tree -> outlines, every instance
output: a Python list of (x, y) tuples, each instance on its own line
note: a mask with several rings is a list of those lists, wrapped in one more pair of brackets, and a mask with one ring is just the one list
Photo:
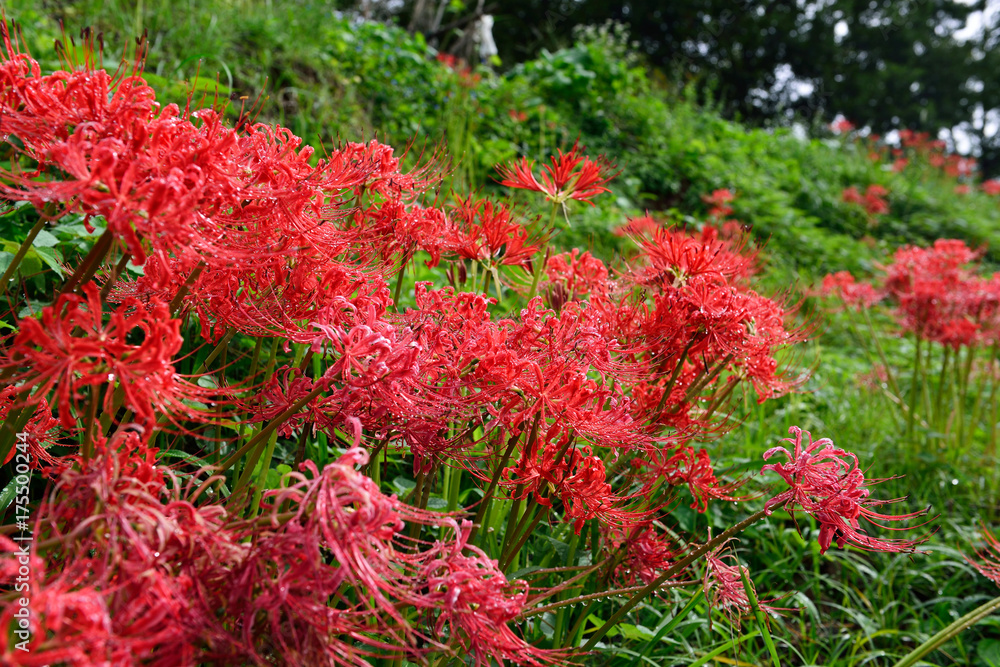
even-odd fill
[(625, 3), (602, 0), (514, 0), (500, 5), (494, 33), (505, 62), (527, 58), (542, 48), (568, 43), (574, 27), (612, 20), (625, 23), (651, 64), (711, 93), (729, 115), (754, 123), (786, 122), (793, 118), (830, 120), (839, 112), (857, 125), (882, 133), (902, 127), (932, 132), (961, 126), (981, 153), (986, 172), (1000, 169), (1000, 137), (985, 119), (1000, 112), (1000, 88), (994, 85), (1000, 62), (998, 12), (993, 12), (981, 31), (963, 40), (957, 37), (971, 15), (986, 9), (986, 0), (966, 4), (950, 0), (736, 0), (629, 0)]

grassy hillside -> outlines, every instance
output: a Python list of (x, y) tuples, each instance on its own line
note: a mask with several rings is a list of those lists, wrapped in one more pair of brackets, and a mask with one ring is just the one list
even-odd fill
[[(283, 124), (316, 146), (377, 135), (397, 147), (413, 142), (419, 147), (445, 142), (455, 161), (454, 182), (466, 187), (495, 188), (493, 165), (522, 154), (539, 160), (579, 138), (591, 154), (604, 153), (622, 167), (613, 198), (605, 198), (600, 210), (588, 211), (566, 244), (592, 237), (595, 250), (608, 257), (619, 245), (606, 230), (646, 210), (678, 224), (698, 225), (709, 209), (702, 196), (724, 187), (735, 194), (733, 217), (752, 227), (758, 238), (769, 240), (770, 256), (785, 277), (814, 278), (836, 269), (866, 270), (889, 246), (956, 236), (987, 246), (992, 259), (1000, 250), (1000, 208), (996, 197), (981, 193), (973, 179), (963, 178), (971, 193), (955, 194), (959, 181), (929, 163), (934, 156), (919, 147), (908, 149), (909, 165), (897, 174), (888, 148), (850, 136), (835, 136), (825, 128), (812, 128), (819, 138), (804, 140), (788, 129), (754, 130), (725, 120), (682, 90), (656, 86), (628, 47), (627, 37), (610, 28), (585, 31), (573, 47), (495, 72), (483, 67), (471, 74), (460, 63), (450, 70), (422, 40), (400, 29), (341, 16), (322, 2), (194, 2), (177, 12), (173, 3), (83, 2), (70, 3), (10, 2), (7, 11), (20, 22), (35, 55), (55, 66), (51, 45), (60, 19), (71, 33), (89, 25), (105, 35), (107, 65), (115, 66), (119, 50), (139, 28), (148, 32), (150, 81), (170, 91), (167, 101), (183, 102), (187, 82), (200, 75), (200, 86), (232, 96), (231, 114), (264, 92), (259, 118)], [(854, 187), (863, 193), (871, 184), (886, 188), (889, 213), (873, 217), (843, 199), (844, 189)]]

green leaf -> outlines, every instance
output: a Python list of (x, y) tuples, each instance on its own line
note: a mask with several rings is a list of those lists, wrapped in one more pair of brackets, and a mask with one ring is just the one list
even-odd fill
[(752, 611), (759, 629), (764, 639), (766, 645), (771, 656), (773, 667), (780, 667), (780, 663), (774, 642), (770, 634), (764, 612), (760, 608), (759, 603), (745, 567), (738, 565), (744, 589), (750, 603)]
[(641, 658), (645, 658), (647, 653), (652, 649), (654, 645), (674, 630), (677, 626), (691, 611), (694, 607), (704, 596), (704, 590), (700, 587), (683, 608), (656, 631), (656, 633), (647, 643), (631, 663), (631, 667), (633, 667), (638, 664)]
[(185, 461), (199, 468), (205, 465), (205, 461), (201, 458), (180, 450), (167, 450), (159, 453), (158, 458), (177, 458)]
[(398, 476), (393, 479), (391, 483), (398, 496), (402, 496), (416, 488), (416, 482), (401, 476)]
[(32, 245), (37, 248), (50, 248), (55, 246), (59, 243), (59, 239), (54, 235), (43, 228), (37, 235)]
[(1000, 667), (1000, 640), (994, 639), (984, 639), (977, 644), (976, 649), (976, 655), (981, 660), (989, 667)]
[(43, 262), (51, 268), (61, 279), (65, 276), (61, 265), (63, 260), (62, 254), (55, 247), (33, 247), (33, 251), (41, 258)]
[(16, 493), (17, 487), (16, 479), (12, 479), (4, 488), (0, 493), (0, 514), (4, 513), (10, 505), (14, 498)]

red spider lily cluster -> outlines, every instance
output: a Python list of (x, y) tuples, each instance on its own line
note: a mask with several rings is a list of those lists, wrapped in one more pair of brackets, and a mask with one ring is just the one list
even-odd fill
[(736, 198), (733, 193), (727, 189), (717, 189), (709, 195), (702, 195), (702, 200), (710, 206), (709, 213), (710, 217), (720, 220), (733, 213), (733, 208), (728, 204)]
[(830, 130), (834, 133), (839, 135), (842, 134), (848, 134), (856, 129), (856, 126), (851, 122), (845, 118), (841, 118), (830, 124)]
[(436, 59), (448, 69), (457, 74), (460, 83), (463, 87), (470, 88), (474, 88), (481, 80), (481, 75), (474, 72), (466, 61), (452, 54), (442, 53), (437, 54)]
[(863, 194), (854, 186), (845, 189), (842, 194), (842, 199), (844, 202), (860, 206), (871, 216), (883, 215), (889, 212), (889, 205), (886, 197), (889, 193), (884, 187), (874, 184), (867, 187)]
[(903, 247), (894, 254), (892, 263), (884, 267), (885, 277), (877, 283), (857, 283), (851, 274), (844, 272), (824, 277), (821, 292), (837, 296), (850, 306), (869, 307), (883, 300), (893, 304), (896, 320), (903, 331), (915, 334), (918, 338), (954, 348), (992, 345), (1000, 341), (1000, 278), (995, 274), (989, 277), (979, 276), (978, 261), (981, 253), (971, 249), (962, 241), (939, 239), (931, 248)]
[(873, 134), (868, 137), (869, 157), (873, 162), (890, 162), (892, 171), (901, 172), (913, 166), (925, 168), (929, 167), (932, 173), (939, 173), (949, 178), (966, 180), (971, 178), (977, 170), (977, 163), (975, 159), (948, 152), (946, 142), (939, 140), (931, 140), (929, 133), (903, 129), (899, 133), (899, 144), (895, 146), (884, 143), (879, 135)]
[(521, 123), (525, 122), (529, 118), (526, 112), (512, 108), (508, 110), (508, 115), (513, 122), (517, 123)]
[(768, 450), (764, 455), (765, 461), (781, 453), (788, 460), (783, 463), (768, 463), (761, 470), (777, 472), (790, 488), (768, 500), (765, 507), (769, 512), (779, 507), (792, 512), (800, 511), (812, 516), (820, 525), (818, 540), (823, 553), (835, 542), (842, 548), (848, 543), (873, 551), (912, 551), (920, 541), (875, 538), (869, 535), (860, 525), (859, 518), (882, 527), (880, 522), (908, 520), (922, 516), (927, 512), (923, 511), (900, 515), (883, 514), (871, 508), (900, 501), (899, 499), (886, 501), (871, 499), (869, 486), (879, 480), (866, 480), (855, 455), (835, 446), (829, 438), (813, 441), (810, 433), (804, 432), (809, 443), (802, 443), (803, 430), (794, 426), (789, 431), (794, 437), (785, 440), (794, 447), (791, 451), (781, 445)]
[[(5, 33), (0, 76), (0, 113), (14, 157), (0, 175), (2, 196), (37, 208), (39, 229), (75, 215), (102, 233), (38, 316), (6, 314), (16, 331), (0, 341), (0, 460), (14, 458), (52, 481), (32, 515), (30, 655), (18, 651), (13, 634), (0, 633), (4, 664), (125, 662), (361, 665), (376, 657), (422, 662), (469, 655), (474, 663), (554, 664), (569, 660), (571, 644), (537, 647), (511, 626), (532, 612), (529, 584), (510, 574), (536, 530), (563, 531), (575, 545), (589, 535), (595, 600), (613, 583), (653, 585), (689, 565), (661, 527), (678, 497), (703, 512), (711, 500), (737, 501), (738, 480), (719, 480), (708, 453), (693, 444), (733, 427), (736, 398), (763, 400), (788, 392), (804, 379), (779, 366), (778, 355), (805, 337), (786, 301), (755, 291), (755, 251), (709, 227), (697, 234), (655, 226), (645, 235), (630, 229), (635, 251), (614, 268), (587, 252), (550, 252), (547, 239), (504, 202), (459, 193), (441, 207), (426, 201), (442, 176), (432, 156), (407, 170), (392, 148), (376, 141), (340, 145), (318, 157), (287, 129), (242, 120), (229, 127), (224, 110), (160, 106), (136, 64), (113, 75), (88, 64), (47, 75)], [(794, 488), (767, 504), (808, 511), (834, 527), (819, 536), (898, 551), (897, 542), (861, 540), (856, 518), (877, 516), (855, 465), (840, 484), (851, 493), (835, 505), (819, 496), (835, 487), (826, 463), (813, 465), (797, 449), (795, 469), (820, 471), (807, 478), (771, 464)], [(542, 192), (557, 206), (603, 193), (614, 171), (576, 147), (555, 157), (538, 181), (527, 158), (501, 169), (506, 185)], [(0, 582), (6, 596), (19, 571), (19, 544), (1, 537)], [(416, 478), (406, 500), (384, 493), (380, 481), (388, 467)], [(440, 282), (406, 282), (408, 268), (420, 258)], [(295, 466), (270, 484), (268, 473), (279, 456)], [(439, 488), (450, 512), (427, 509)], [(731, 571), (711, 560), (717, 578), (732, 585)], [(13, 610), (0, 612), (0, 628), (14, 627)], [(527, 300), (523, 278), (534, 275)]]
[[(508, 580), (482, 552), (466, 543), (469, 527), (444, 514), (418, 510), (384, 494), (354, 467), (369, 460), (363, 449), (351, 449), (320, 473), (310, 461), (281, 488), (264, 494), (264, 515), (254, 521), (242, 520), (223, 504), (198, 502), (213, 479), (180, 481), (156, 461), (156, 449), (147, 449), (134, 433), (126, 449), (114, 450), (114, 443), (101, 443), (95, 458), (63, 474), (38, 512), (33, 531), (50, 535), (57, 544), (43, 557), (31, 556), (32, 663), (121, 664), (150, 659), (157, 664), (240, 663), (264, 664), (278, 659), (288, 664), (367, 664), (364, 659), (387, 651), (416, 660), (434, 650), (474, 656), (477, 664), (514, 659), (522, 664), (541, 665), (561, 661), (561, 652), (534, 648), (517, 637), (506, 625), (525, 608), (526, 586)], [(421, 551), (410, 551), (402, 531), (407, 522), (441, 528), (441, 537)], [(0, 536), (0, 578), (12, 580), (17, 569), (17, 544)], [(20, 654), (6, 632), (0, 635), (0, 652), (5, 664), (19, 664)], [(11, 624), (13, 605), (0, 615), (4, 628)]]
[(558, 155), (551, 158), (551, 165), (543, 165), (540, 181), (533, 173), (534, 163), (526, 157), (509, 164), (497, 166), (497, 170), (501, 177), (501, 185), (543, 193), (550, 202), (561, 205), (571, 199), (589, 202), (596, 195), (609, 191), (605, 185), (617, 175), (615, 165), (602, 158), (594, 160), (582, 154), (579, 144), (575, 143), (571, 150), (565, 153), (559, 150)]
[(735, 199), (735, 194), (727, 189), (716, 189), (709, 195), (702, 195), (702, 200), (710, 207), (708, 213), (710, 223), (719, 229), (720, 235), (726, 239), (737, 240), (744, 236), (750, 228), (739, 221), (727, 217), (735, 211), (729, 204)]

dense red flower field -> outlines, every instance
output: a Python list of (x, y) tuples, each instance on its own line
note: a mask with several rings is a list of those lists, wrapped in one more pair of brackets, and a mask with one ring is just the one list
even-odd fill
[[(721, 534), (678, 534), (663, 523), (677, 507), (754, 501), (739, 479), (720, 479), (702, 443), (738, 425), (739, 400), (764, 401), (792, 390), (804, 379), (785, 372), (779, 359), (808, 334), (787, 298), (758, 292), (756, 251), (741, 226), (727, 223), (732, 192), (712, 192), (713, 220), (697, 233), (663, 227), (649, 217), (622, 223), (635, 251), (613, 267), (579, 248), (563, 252), (551, 239), (574, 203), (604, 194), (616, 168), (577, 145), (552, 157), (538, 177), (530, 159), (497, 167), (500, 184), (539, 193), (552, 205), (548, 221), (533, 220), (515, 205), (476, 193), (440, 193), (446, 171), (438, 153), (416, 159), (377, 141), (340, 144), (317, 155), (287, 129), (254, 122), (251, 111), (230, 125), (222, 107), (162, 106), (142, 75), (142, 43), (133, 62), (112, 75), (96, 66), (95, 54), (46, 75), (5, 30), (0, 79), (0, 123), (10, 158), (0, 170), (2, 197), (36, 212), (35, 234), (76, 217), (100, 234), (39, 311), (20, 314), (28, 299), (7, 288), (17, 326), (0, 345), (0, 455), (35, 493), (29, 521), (5, 527), (0, 539), (1, 659), (10, 664), (365, 664), (372, 658), (444, 665), (451, 657), (534, 665), (580, 661), (637, 603), (669, 587), (702, 585), (713, 604), (736, 615), (776, 607), (758, 602), (744, 568), (732, 564), (724, 548), (739, 531), (776, 510), (809, 514), (818, 522), (821, 550), (850, 543), (871, 550), (913, 551), (918, 541), (871, 536), (859, 522), (912, 519), (923, 513), (883, 514), (854, 455), (795, 427), (783, 462), (760, 463), (786, 483), (760, 509)], [(589, 565), (568, 566), (530, 541), (540, 526), (564, 531), (573, 550), (590, 549)], [(890, 270), (885, 290), (899, 300), (906, 327), (929, 321), (918, 289)], [(622, 594), (630, 597), (601, 627), (585, 624), (590, 603)], [(526, 641), (520, 622), (558, 611), (555, 632), (544, 641)], [(404, 464), (414, 484), (401, 499), (386, 474)], [(926, 338), (967, 335), (936, 315), (944, 329)]]

